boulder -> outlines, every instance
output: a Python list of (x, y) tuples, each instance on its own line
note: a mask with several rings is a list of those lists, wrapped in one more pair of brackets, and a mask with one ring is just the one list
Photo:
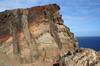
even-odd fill
[(73, 54), (67, 54), (62, 57), (59, 61), (59, 64), (61, 64), (61, 66), (99, 66), (100, 65), (100, 61), (99, 57), (100, 59), (100, 54), (98, 52), (88, 48), (80, 48), (76, 50), (75, 49)]

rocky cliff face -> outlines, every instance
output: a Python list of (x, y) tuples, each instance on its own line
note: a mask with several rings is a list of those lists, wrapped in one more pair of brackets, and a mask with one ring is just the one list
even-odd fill
[(54, 4), (49, 4), (51, 5), (39, 6), (25, 9), (21, 9), (7, 10), (5, 11), (0, 13), (0, 51), (3, 52), (14, 59), (15, 59), (21, 63), (30, 63), (34, 62), (38, 60), (42, 62), (55, 62), (62, 56), (66, 53), (71, 50), (74, 50), (78, 48), (78, 42), (76, 38), (75, 38), (73, 33), (71, 32), (70, 31), (68, 27), (67, 27), (63, 24), (62, 15), (59, 14), (60, 7), (58, 5)]

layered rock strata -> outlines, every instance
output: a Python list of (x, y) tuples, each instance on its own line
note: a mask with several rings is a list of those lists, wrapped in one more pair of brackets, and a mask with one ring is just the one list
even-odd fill
[(58, 59), (66, 53), (71, 50), (74, 50), (78, 48), (78, 42), (76, 38), (75, 38), (73, 33), (71, 32), (70, 32), (69, 28), (65, 26), (61, 17), (63, 16), (59, 14), (60, 7), (58, 5), (54, 4), (50, 4), (50, 5), (39, 6), (25, 9), (21, 9), (7, 10), (3, 12), (0, 12), (0, 51), (5, 53), (6, 54), (21, 63), (30, 63), (34, 62), (38, 60), (42, 62), (51, 62), (55, 63)]
[(58, 64), (61, 66), (100, 66), (100, 53), (95, 51), (91, 49), (85, 48), (81, 48), (73, 51), (70, 51), (66, 54), (60, 59)]

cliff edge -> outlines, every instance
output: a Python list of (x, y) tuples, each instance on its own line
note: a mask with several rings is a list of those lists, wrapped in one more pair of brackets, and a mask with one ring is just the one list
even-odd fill
[(77, 49), (78, 47), (78, 42), (76, 38), (75, 38), (73, 33), (72, 32), (71, 33), (69, 28), (65, 26), (61, 17), (63, 16), (59, 14), (60, 7), (56, 4), (51, 4), (42, 6), (31, 7), (33, 8), (19, 9), (7, 10), (3, 12), (0, 12), (0, 51), (6, 54), (10, 57), (14, 59), (20, 63), (32, 63), (38, 61), (43, 62), (47, 62), (56, 63), (59, 58), (68, 52), (68, 51)]

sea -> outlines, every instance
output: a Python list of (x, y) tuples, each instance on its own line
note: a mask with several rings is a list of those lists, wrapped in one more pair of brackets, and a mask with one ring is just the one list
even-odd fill
[(100, 35), (99, 37), (95, 36), (93, 37), (76, 37), (78, 40), (80, 49), (81, 48), (89, 48), (93, 49), (97, 51), (100, 51)]

